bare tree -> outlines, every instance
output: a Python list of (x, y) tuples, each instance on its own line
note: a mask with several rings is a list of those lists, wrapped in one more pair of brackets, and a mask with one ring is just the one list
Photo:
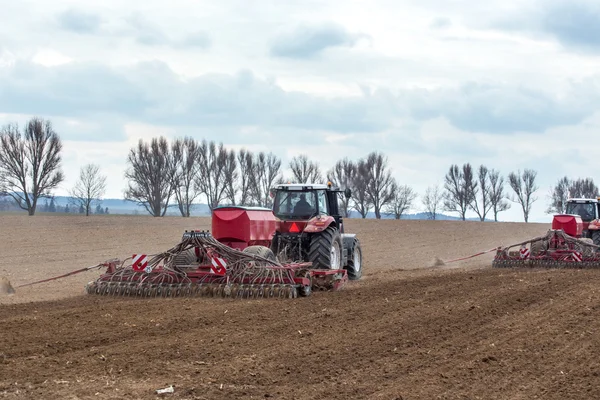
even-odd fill
[(424, 207), (429, 219), (436, 220), (438, 215), (437, 211), (442, 205), (443, 200), (443, 196), (438, 185), (434, 185), (427, 188), (422, 200)]
[(256, 171), (253, 153), (242, 148), (238, 153), (237, 158), (239, 169), (239, 186), (240, 200), (239, 204), (244, 205), (248, 205), (252, 198), (252, 188), (253, 178), (256, 173)]
[(226, 155), (223, 178), (225, 182), (225, 196), (228, 201), (230, 205), (236, 205), (236, 196), (238, 192), (238, 184), (239, 172), (236, 158), (236, 154), (234, 150), (229, 150)]
[(367, 170), (367, 184), (366, 191), (370, 202), (373, 206), (376, 218), (380, 220), (382, 209), (388, 205), (394, 198), (396, 187), (395, 183), (388, 165), (387, 157), (380, 153), (372, 152), (367, 157), (365, 166)]
[(504, 178), (500, 175), (499, 171), (493, 169), (489, 171), (490, 191), (490, 199), (493, 215), (494, 213), (494, 219), (497, 223), (499, 213), (507, 210), (510, 208), (510, 204), (505, 200), (506, 196), (504, 190)]
[(323, 179), (321, 173), (318, 163), (310, 161), (306, 155), (303, 154), (298, 156), (293, 157), (289, 164), (289, 166), (292, 172), (295, 183), (317, 183)]
[(213, 141), (208, 143), (204, 139), (200, 146), (200, 156), (199, 160), (200, 168), (198, 174), (196, 175), (195, 182), (206, 197), (209, 208), (211, 211), (219, 205), (221, 201), (225, 198), (226, 182), (224, 178), (228, 155), (222, 143), (218, 145)]
[(200, 147), (197, 141), (190, 137), (186, 137), (182, 139), (176, 139), (172, 145), (173, 158), (177, 169), (175, 176), (176, 182), (174, 186), (174, 193), (180, 213), (182, 217), (190, 217), (194, 201), (201, 195), (201, 191), (194, 182), (197, 175), (200, 169)]
[(39, 198), (49, 196), (51, 190), (55, 189), (65, 178), (61, 170), (61, 160), (62, 142), (57, 133), (53, 130), (51, 122), (38, 118), (33, 118), (28, 121), (22, 134), (16, 124), (9, 124), (3, 127), (0, 133), (0, 185), (6, 194), (13, 198), (20, 208), (27, 211), (30, 216), (35, 214)]
[(516, 174), (512, 171), (509, 175), (509, 184), (515, 193), (516, 197), (511, 199), (512, 201), (520, 204), (522, 208), (525, 222), (528, 222), (532, 204), (538, 199), (532, 195), (538, 188), (536, 185), (535, 180), (537, 175), (536, 171), (529, 169), (525, 169), (522, 175), (520, 169)]
[(477, 187), (477, 183), (473, 175), (472, 166), (468, 163), (463, 165), (462, 170), (456, 164), (451, 166), (445, 177), (445, 183), (444, 187), (445, 191), (443, 195), (444, 199), (444, 206), (446, 211), (457, 212), (462, 220), (466, 220), (466, 212), (476, 197)]
[(360, 215), (364, 220), (367, 216), (369, 211), (372, 206), (371, 199), (367, 193), (369, 182), (369, 169), (365, 160), (362, 159), (357, 162), (355, 174), (352, 181), (352, 197), (353, 207)]
[(128, 187), (125, 193), (125, 200), (134, 201), (141, 205), (154, 217), (160, 217), (165, 215), (177, 183), (177, 166), (167, 141), (163, 136), (159, 138), (152, 138), (149, 144), (140, 139), (136, 148), (131, 148), (127, 160), (128, 168), (124, 175), (128, 180)]
[(88, 164), (80, 168), (80, 174), (79, 179), (73, 188), (70, 192), (71, 200), (72, 198), (71, 204), (74, 204), (78, 208), (82, 207), (86, 216), (90, 215), (93, 206), (99, 205), (100, 201), (106, 190), (106, 176), (100, 175), (100, 167), (95, 164)]
[(480, 196), (474, 195), (472, 201), (469, 205), (471, 209), (475, 212), (480, 219), (480, 221), (485, 221), (486, 216), (493, 206), (491, 199), (491, 184), (489, 180), (489, 171), (487, 167), (481, 164), (478, 170), (477, 182), (479, 186), (478, 193), (479, 191)]
[(555, 186), (551, 189), (550, 196), (550, 204), (546, 212), (549, 213), (556, 213), (561, 214), (565, 212), (566, 208), (566, 204), (569, 197), (569, 189), (571, 182), (566, 176), (560, 179), (559, 179)]
[(413, 189), (407, 185), (400, 185), (396, 184), (397, 189), (395, 191), (394, 197), (390, 203), (388, 204), (386, 212), (392, 215), (394, 215), (395, 219), (401, 219), (402, 215), (412, 207), (413, 203), (417, 196)]
[(599, 193), (599, 189), (595, 184), (592, 178), (587, 178), (583, 179), (578, 179), (571, 181), (569, 187), (569, 191), (570, 197), (575, 198), (596, 198)]
[(264, 152), (260, 152), (256, 157), (254, 161), (255, 172), (252, 176), (251, 190), (253, 199), (257, 205), (270, 208), (272, 205), (272, 201), (270, 195), (271, 188), (278, 180), (281, 181), (281, 160), (275, 154), (271, 153), (265, 154)]
[[(355, 163), (347, 158), (343, 158), (345, 159), (337, 161), (333, 168), (328, 171), (327, 176), (328, 181), (331, 181), (333, 185), (338, 186), (343, 189), (349, 188), (349, 189), (353, 190), (353, 181), (356, 175), (357, 167)], [(343, 196), (341, 202), (341, 207), (344, 217), (350, 217), (350, 200)]]

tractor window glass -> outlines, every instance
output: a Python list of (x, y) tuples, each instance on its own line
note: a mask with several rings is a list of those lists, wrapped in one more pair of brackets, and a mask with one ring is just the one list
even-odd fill
[(316, 210), (316, 200), (314, 192), (292, 191), (281, 191), (276, 194), (274, 210), (277, 215), (288, 217), (307, 218), (313, 214)]
[(567, 213), (581, 216), (582, 220), (586, 221), (591, 220), (595, 218), (595, 204), (591, 203), (569, 203), (567, 206)]
[(324, 190), (318, 190), (317, 193), (318, 208), (320, 213), (328, 214), (327, 202), (327, 198), (326, 193)]

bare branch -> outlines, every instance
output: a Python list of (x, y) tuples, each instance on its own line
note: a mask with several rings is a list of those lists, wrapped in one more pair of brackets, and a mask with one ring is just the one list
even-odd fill
[(366, 192), (370, 202), (373, 206), (376, 218), (381, 219), (381, 210), (392, 201), (395, 195), (396, 185), (388, 165), (387, 157), (380, 153), (373, 152), (368, 155), (365, 163), (367, 180)]
[(144, 207), (154, 217), (164, 216), (169, 205), (169, 201), (174, 192), (177, 181), (177, 165), (170, 150), (167, 140), (163, 136), (159, 138), (153, 138), (150, 144), (144, 142), (140, 139), (136, 148), (131, 149), (127, 159), (128, 168), (124, 176), (129, 180), (128, 187), (125, 193), (125, 199), (136, 202)]
[[(354, 189), (353, 184), (357, 171), (357, 165), (346, 157), (342, 160), (337, 161), (333, 168), (328, 171), (327, 176), (328, 181), (331, 181), (333, 185), (337, 186), (343, 189), (349, 188), (353, 191)], [(350, 199), (348, 199), (344, 196), (342, 196), (341, 204), (344, 218), (350, 217)]]
[(291, 159), (289, 166), (292, 172), (295, 183), (317, 183), (323, 179), (320, 170), (318, 163), (310, 161), (306, 155), (300, 155)]
[(471, 165), (468, 163), (463, 165), (462, 171), (457, 165), (452, 165), (445, 177), (444, 191), (444, 206), (446, 211), (454, 212), (458, 212), (459, 216), (462, 220), (466, 220), (466, 213), (470, 205), (475, 198), (477, 190), (477, 183), (474, 178)]
[(353, 208), (360, 214), (364, 220), (367, 216), (369, 211), (372, 206), (371, 200), (367, 193), (369, 182), (369, 169), (366, 160), (360, 159), (356, 166), (356, 173), (353, 178), (352, 183), (353, 188), (352, 193)]
[(224, 176), (223, 176), (225, 188), (225, 194), (226, 198), (231, 205), (236, 205), (236, 196), (238, 192), (238, 185), (239, 173), (236, 155), (234, 150), (230, 150), (227, 154), (225, 161), (224, 172)]
[(80, 168), (80, 176), (74, 187), (70, 192), (71, 202), (73, 204), (78, 208), (83, 207), (86, 216), (90, 215), (92, 208), (92, 204), (98, 204), (105, 192), (106, 188), (106, 176), (100, 176), (100, 167), (95, 164), (88, 164)]
[(202, 194), (199, 188), (193, 183), (200, 169), (200, 147), (197, 141), (190, 137), (186, 137), (182, 139), (176, 139), (172, 144), (172, 152), (176, 170), (174, 177), (174, 193), (180, 213), (184, 217), (190, 217), (192, 208), (195, 200)]
[[(489, 211), (492, 209), (493, 205), (491, 201), (491, 186), (489, 172), (488, 168), (481, 164), (478, 170), (477, 182), (479, 186), (479, 189), (474, 189), (474, 194), (471, 202), (469, 206), (477, 215), (480, 219), (480, 221), (484, 221)], [(477, 197), (477, 191), (481, 195)]]
[(395, 191), (394, 199), (388, 204), (386, 212), (390, 214), (394, 215), (395, 219), (401, 219), (402, 215), (406, 213), (412, 206), (414, 201), (417, 197), (417, 195), (412, 188), (407, 185), (403, 185), (399, 186), (396, 184), (397, 188)]
[(490, 191), (490, 196), (491, 208), (493, 212), (495, 221), (498, 222), (498, 214), (509, 209), (511, 205), (505, 200), (504, 183), (504, 178), (498, 173), (500, 172), (493, 169), (489, 171)]
[(538, 188), (535, 183), (537, 172), (530, 169), (525, 169), (522, 176), (520, 170), (516, 174), (512, 171), (509, 175), (509, 183), (514, 192), (515, 192), (516, 198), (511, 198), (512, 201), (520, 204), (522, 208), (525, 222), (528, 222), (532, 204), (538, 199), (532, 195)]
[(32, 118), (26, 125), (22, 135), (16, 124), (9, 124), (3, 127), (0, 133), (0, 186), (8, 195), (12, 197), (21, 209), (27, 210), (29, 215), (34, 215), (36, 210), (39, 198), (49, 196), (51, 191), (57, 187), (64, 179), (64, 175), (61, 170), (61, 160), (62, 142), (57, 133), (53, 130), (51, 122), (38, 118)]
[(254, 160), (254, 155), (250, 152), (242, 148), (238, 153), (237, 157), (239, 168), (239, 181), (240, 203), (242, 205), (248, 205), (252, 197), (252, 186), (253, 178), (256, 173), (256, 168)]
[(225, 197), (226, 184), (224, 179), (226, 163), (228, 155), (222, 143), (217, 144), (212, 140), (209, 144), (204, 140), (200, 147), (200, 157), (199, 161), (200, 167), (199, 173), (196, 177), (196, 183), (202, 192), (206, 196), (209, 208), (211, 211), (219, 205)]
[(434, 185), (427, 188), (422, 200), (424, 206), (429, 219), (436, 220), (438, 214), (437, 210), (442, 206), (443, 196), (438, 185)]
[(251, 191), (253, 200), (257, 205), (270, 208), (272, 205), (272, 200), (270, 196), (270, 189), (277, 182), (282, 180), (281, 171), (281, 161), (277, 156), (272, 153), (266, 154), (264, 152), (260, 152), (256, 157), (254, 161), (255, 168), (254, 173), (251, 177)]

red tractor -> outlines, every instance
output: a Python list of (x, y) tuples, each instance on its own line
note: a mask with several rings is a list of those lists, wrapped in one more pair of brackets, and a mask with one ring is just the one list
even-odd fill
[(314, 269), (334, 270), (345, 269), (350, 280), (359, 279), (362, 275), (362, 252), (359, 240), (355, 234), (345, 233), (344, 225), (338, 202), (338, 195), (343, 192), (346, 198), (350, 198), (351, 194), (350, 188), (343, 191), (329, 183), (327, 185), (317, 184), (279, 184), (271, 190), (273, 201), (273, 213), (278, 220), (278, 225), (271, 243), (271, 249), (278, 259), (283, 262), (300, 260), (312, 263)]
[(551, 228), (546, 235), (502, 248), (498, 248), (492, 266), (497, 268), (508, 267), (519, 267), (523, 266), (553, 268), (600, 268), (600, 254), (599, 249), (590, 238), (583, 237), (584, 227), (582, 219), (579, 215), (563, 214), (554, 215)]
[(362, 254), (360, 244), (355, 235), (345, 233), (337, 201), (339, 190), (327, 185), (279, 185), (273, 189), (274, 210), (259, 207), (225, 206), (214, 208), (212, 215), (212, 232), (186, 231), (178, 244), (163, 252), (151, 255), (137, 253), (124, 261), (114, 260), (98, 265), (107, 267), (107, 272), (86, 286), (86, 291), (91, 294), (152, 297), (161, 296), (199, 296), (252, 298), (309, 296), (313, 289), (337, 290), (349, 279), (359, 279), (362, 274)]
[(598, 202), (598, 198), (572, 198), (567, 201), (565, 213), (571, 215), (577, 215), (581, 217), (583, 226), (582, 233), (582, 237), (592, 239), (595, 245), (600, 245), (600, 203)]

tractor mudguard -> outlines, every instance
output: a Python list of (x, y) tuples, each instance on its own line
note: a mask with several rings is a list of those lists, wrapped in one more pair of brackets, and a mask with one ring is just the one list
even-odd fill
[(342, 234), (343, 250), (343, 265), (345, 268), (348, 264), (348, 261), (351, 257), (353, 253), (354, 249), (356, 234)]
[(331, 216), (320, 216), (322, 215), (312, 218), (306, 222), (306, 225), (303, 232), (308, 233), (318, 233), (323, 231), (329, 227), (330, 225), (335, 224), (335, 219)]
[(599, 231), (600, 229), (600, 219), (597, 219), (590, 221), (588, 226), (588, 230), (593, 231)]

